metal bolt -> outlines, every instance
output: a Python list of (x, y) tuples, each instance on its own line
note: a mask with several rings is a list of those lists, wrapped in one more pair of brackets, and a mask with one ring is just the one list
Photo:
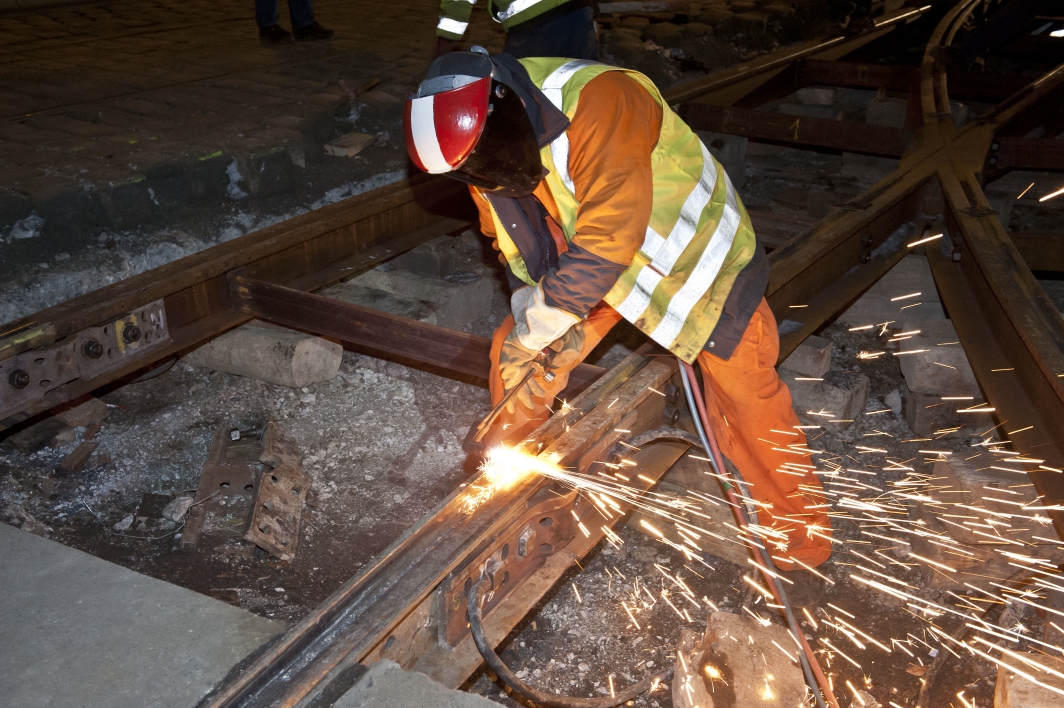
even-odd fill
[(17, 389), (22, 389), (27, 387), (31, 381), (30, 376), (26, 371), (20, 369), (11, 372), (8, 378), (8, 380), (11, 386)]
[(524, 530), (518, 538), (517, 551), (519, 556), (524, 557), (528, 556), (529, 552), (529, 544), (533, 537), (535, 532), (533, 528), (529, 527)]
[(140, 340), (141, 336), (141, 329), (136, 325), (129, 325), (123, 329), (123, 337), (126, 342), (131, 344)]
[(83, 344), (82, 353), (85, 357), (92, 359), (99, 359), (103, 354), (103, 348), (99, 342), (95, 340), (89, 340)]
[(663, 421), (669, 425), (675, 425), (679, 418), (679, 412), (675, 405), (668, 404), (663, 411)]
[(674, 384), (670, 383), (665, 389), (665, 398), (668, 404), (674, 404), (678, 401), (679, 395), (679, 388)]

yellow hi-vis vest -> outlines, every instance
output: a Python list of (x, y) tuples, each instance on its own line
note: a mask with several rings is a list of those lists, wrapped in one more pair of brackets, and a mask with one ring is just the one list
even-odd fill
[[(624, 71), (649, 91), (663, 109), (661, 132), (651, 159), (653, 179), (653, 207), (643, 246), (603, 300), (644, 333), (689, 364), (696, 359), (716, 325), (735, 279), (753, 257), (756, 242), (750, 219), (727, 175), (691, 129), (670, 109), (653, 83), (640, 73), (588, 61), (553, 58), (520, 59), (532, 80), (554, 104), (572, 120), (583, 88), (589, 81), (606, 71)], [(566, 133), (541, 150), (541, 162), (550, 171), (545, 180), (560, 212), (560, 224), (568, 241), (574, 237), (579, 206), (568, 168), (569, 144)], [(516, 277), (534, 286), (516, 245), (496, 213), (491, 209), (499, 246)]]

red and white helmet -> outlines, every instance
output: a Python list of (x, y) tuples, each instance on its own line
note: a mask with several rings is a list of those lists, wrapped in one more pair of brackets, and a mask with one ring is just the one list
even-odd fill
[[(448, 173), (461, 165), (471, 154), (482, 134), (487, 120), (491, 81), (490, 77), (479, 78), (467, 76), (446, 76), (423, 82), (418, 95), (407, 101), (405, 109), (404, 126), (407, 146), (411, 159), (419, 169), (432, 174)], [(437, 92), (421, 94), (427, 89), (431, 90), (438, 86), (446, 86)]]
[(444, 174), (482, 189), (508, 196), (530, 195), (542, 177), (543, 171), (537, 139), (522, 100), (512, 88), (492, 77), (494, 66), (485, 51), (473, 52), (453, 52), (437, 58), (415, 94), (406, 101), (404, 117), (405, 140), (410, 158), (419, 169), (434, 174)]

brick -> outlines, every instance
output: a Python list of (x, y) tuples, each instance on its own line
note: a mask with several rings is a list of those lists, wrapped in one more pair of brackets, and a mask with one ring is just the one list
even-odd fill
[(802, 342), (779, 366), (806, 377), (822, 377), (829, 369), (831, 364), (832, 342), (817, 336), (811, 336)]
[(74, 441), (74, 428), (55, 417), (46, 419), (20, 430), (6, 439), (21, 452), (25, 454), (31, 454), (47, 447), (59, 447)]
[(925, 353), (899, 356), (901, 369), (906, 385), (911, 392), (947, 396), (981, 396), (980, 389), (962, 346), (958, 342), (958, 336), (951, 320), (915, 320), (902, 320), (902, 331), (920, 331), (909, 339), (898, 342), (902, 350), (910, 351), (929, 350)]
[(857, 417), (864, 412), (868, 397), (869, 379), (862, 374), (848, 376), (845, 380), (845, 386), (836, 386), (826, 381), (797, 380), (802, 376), (782, 368), (778, 370), (780, 378), (788, 386), (793, 400), (794, 409), (803, 424), (821, 426), (827, 429), (847, 429)]
[(75, 428), (79, 427), (87, 428), (105, 419), (111, 411), (104, 402), (97, 398), (91, 397), (86, 401), (76, 405), (72, 405), (56, 413), (56, 417), (68, 425)]

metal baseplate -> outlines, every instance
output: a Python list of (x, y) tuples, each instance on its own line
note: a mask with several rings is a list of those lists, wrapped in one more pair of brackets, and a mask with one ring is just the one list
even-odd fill
[(46, 324), (13, 333), (0, 339), (0, 420), (16, 413), (39, 401), (48, 400), (57, 404), (66, 401), (65, 385), (77, 379), (91, 379), (126, 366), (131, 361), (141, 358), (166, 345), (171, 340), (162, 299), (150, 303), (118, 319), (99, 326), (87, 328), (54, 344), (55, 328)]
[(303, 506), (311, 485), (311, 477), (302, 469), (302, 457), (294, 441), (284, 433), (276, 422), (271, 421), (266, 425), (262, 440), (262, 452), (259, 458), (264, 467), (255, 491), (250, 519), (244, 539), (258, 546), (283, 561), (290, 561), (295, 555), (299, 539), (300, 520)]

